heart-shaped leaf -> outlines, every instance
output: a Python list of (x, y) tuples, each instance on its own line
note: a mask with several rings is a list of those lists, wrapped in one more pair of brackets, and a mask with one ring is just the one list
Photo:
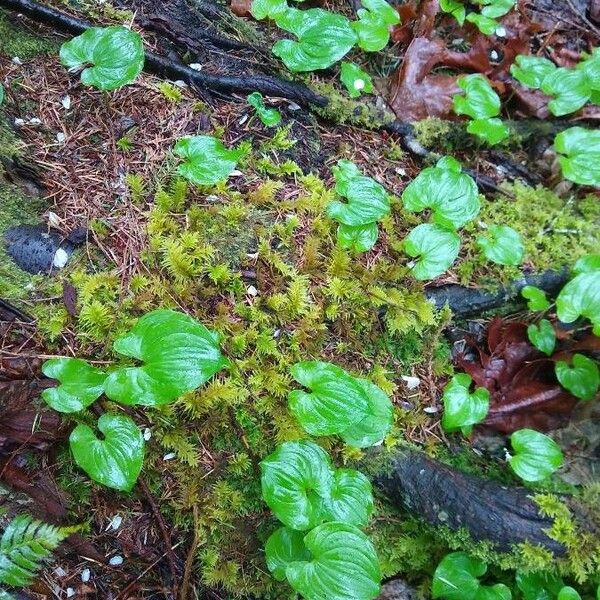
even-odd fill
[(133, 488), (142, 469), (144, 454), (144, 439), (138, 427), (132, 419), (125, 415), (104, 414), (99, 418), (97, 427), (103, 435), (103, 439), (98, 439), (92, 429), (84, 424), (79, 424), (70, 435), (70, 446), (76, 462), (91, 478), (104, 486), (122, 491), (129, 491)]
[(334, 472), (328, 455), (322, 448), (310, 441), (284, 442), (278, 449), (261, 462), (261, 480), (263, 497), (277, 518), (288, 527), (298, 530), (306, 530), (316, 526), (323, 520), (323, 504), (330, 499)]
[(550, 303), (547, 299), (544, 291), (534, 286), (528, 285), (521, 289), (521, 294), (527, 301), (528, 309), (532, 311), (546, 311), (550, 307)]
[(338, 225), (337, 236), (338, 243), (341, 248), (350, 249), (358, 253), (368, 252), (374, 246), (377, 241), (379, 233), (377, 223), (369, 223), (365, 225), (354, 226), (342, 224)]
[(522, 592), (524, 600), (554, 600), (564, 585), (562, 579), (555, 574), (544, 571), (544, 572), (523, 573), (518, 572), (516, 576), (516, 581), (518, 589)]
[(355, 64), (353, 63), (344, 61), (341, 65), (341, 80), (347, 90), (350, 97), (353, 98), (357, 98), (364, 94), (369, 94), (373, 92), (374, 88), (372, 79), (370, 75)]
[(563, 361), (558, 361), (555, 365), (555, 372), (558, 380), (561, 385), (575, 396), (584, 400), (589, 400), (594, 397), (600, 388), (600, 372), (598, 366), (595, 361), (581, 354), (575, 354), (572, 359), (572, 367)]
[(284, 13), (288, 8), (287, 0), (253, 0), (251, 6), (251, 14), (255, 19), (260, 20), (267, 18), (275, 19), (280, 14)]
[(558, 595), (557, 600), (581, 600), (580, 594), (573, 588), (569, 586), (565, 586), (560, 590)]
[(373, 511), (373, 501), (372, 488), (368, 479), (360, 472), (350, 469), (337, 469), (334, 474), (333, 485), (330, 497), (325, 504), (324, 510), (327, 521), (338, 521), (365, 528)]
[(344, 203), (334, 200), (327, 208), (328, 215), (335, 220), (343, 224), (353, 226), (365, 225), (378, 221), (390, 212), (390, 198), (383, 186), (371, 178), (361, 174), (356, 165), (346, 160), (341, 160), (333, 169), (333, 173), (336, 180), (336, 192), (347, 198), (348, 202)]
[(480, 209), (480, 202), (477, 187), (474, 180), (468, 175), (462, 173), (460, 164), (454, 159), (449, 156), (439, 160), (435, 167), (426, 168), (407, 186), (402, 195), (402, 200), (405, 208), (410, 211), (419, 212), (431, 208), (435, 222), (446, 227), (460, 228), (477, 216)]
[(327, 68), (339, 61), (347, 54), (357, 41), (357, 37), (351, 26), (350, 22), (346, 17), (318, 8), (314, 8), (302, 11), (294, 8), (287, 8), (286, 12), (278, 13), (274, 17), (279, 27), (295, 35), (299, 41), (285, 39), (277, 41), (273, 47), (273, 53), (281, 58), (289, 70), (295, 72), (313, 71)]
[(180, 175), (197, 185), (212, 185), (227, 178), (235, 169), (238, 161), (244, 154), (244, 150), (228, 150), (219, 139), (209, 136), (195, 136), (181, 139), (175, 144), (174, 153), (185, 161), (176, 169)]
[(451, 14), (457, 21), (462, 27), (464, 23), (466, 15), (466, 11), (465, 7), (463, 3), (457, 0), (440, 0), (440, 9), (444, 12)]
[(247, 101), (256, 111), (261, 121), (265, 126), (274, 127), (278, 125), (281, 121), (281, 115), (278, 110), (271, 108), (267, 108), (264, 102), (263, 95), (259, 92), (254, 92), (247, 97)]
[(531, 429), (521, 429), (511, 434), (511, 444), (515, 454), (508, 457), (508, 462), (515, 473), (524, 481), (533, 482), (540, 481), (548, 477), (563, 464), (563, 455), (557, 443), (550, 437)]
[(477, 239), (477, 243), (482, 250), (487, 259), (498, 264), (516, 266), (523, 262), (525, 250), (520, 234), (512, 228), (506, 225), (489, 225), (486, 235), (481, 236)]
[(442, 399), (444, 404), (444, 411), (442, 425), (445, 430), (450, 432), (462, 429), (464, 434), (469, 434), (472, 429), (472, 426), (483, 421), (488, 413), (490, 396), (489, 391), (484, 388), (477, 388), (473, 393), (469, 392), (472, 381), (471, 377), (464, 373), (453, 375), (451, 380), (445, 387)]
[(507, 138), (510, 133), (508, 128), (500, 118), (487, 118), (485, 119), (477, 119), (470, 122), (467, 127), (467, 131), (478, 137), (486, 142), (490, 145), (495, 145)]
[(494, 91), (486, 77), (479, 74), (474, 74), (459, 78), (457, 83), (460, 88), (464, 90), (465, 95), (456, 95), (453, 99), (453, 108), (455, 113), (461, 115), (467, 115), (474, 119), (486, 119), (497, 116), (500, 112), (501, 102), (498, 94)]
[(591, 320), (594, 327), (594, 333), (600, 336), (600, 270), (598, 271), (584, 272), (577, 275), (569, 282), (565, 286), (561, 291), (556, 301), (557, 314), (559, 319), (564, 323), (571, 323), (581, 317), (585, 317)]
[(539, 350), (549, 356), (554, 352), (556, 341), (556, 335), (553, 325), (546, 319), (542, 319), (538, 325), (532, 324), (528, 326), (527, 331), (529, 341)]
[(310, 553), (304, 543), (305, 532), (291, 529), (287, 527), (281, 527), (270, 536), (265, 546), (265, 550), (267, 565), (276, 580), (283, 581), (286, 579), (286, 569), (289, 564), (298, 561), (308, 561), (311, 557)]
[(114, 344), (115, 351), (122, 355), (132, 357), (144, 362), (143, 366), (123, 368), (111, 373), (105, 381), (105, 393), (110, 399), (129, 405), (159, 406), (171, 402), (184, 393), (194, 390), (202, 385), (229, 363), (220, 352), (218, 334), (209, 331), (206, 327), (185, 314), (170, 310), (156, 310), (141, 317), (131, 331), (116, 340)]
[(355, 380), (363, 390), (368, 398), (368, 403), (367, 414), (360, 420), (345, 430), (339, 433), (345, 443), (355, 447), (362, 448), (369, 447), (381, 443), (391, 427), (393, 420), (393, 406), (388, 396), (378, 387), (367, 380), (355, 378)]
[(287, 578), (292, 588), (307, 600), (371, 600), (379, 594), (381, 576), (378, 557), (371, 541), (356, 527), (338, 522), (332, 522), (318, 526), (305, 536), (304, 541), (313, 558), (309, 561), (298, 561), (289, 565), (286, 570)]
[(495, 19), (491, 18), (479, 13), (472, 12), (467, 15), (466, 20), (472, 23), (485, 35), (489, 36), (494, 35), (500, 24)]
[(435, 570), (432, 583), (432, 598), (443, 598), (447, 600), (473, 600), (480, 586), (478, 578), (486, 574), (487, 568), (484, 562), (463, 552), (453, 552), (444, 557)]
[(573, 272), (576, 274), (585, 273), (590, 273), (596, 271), (600, 271), (600, 254), (596, 254), (592, 255), (588, 255), (584, 256), (577, 260), (573, 268)]
[(436, 224), (421, 224), (412, 230), (404, 241), (404, 249), (410, 257), (420, 257), (411, 269), (415, 278), (419, 280), (426, 280), (433, 279), (446, 271), (453, 264), (457, 257), (460, 249), (460, 239), (456, 232)]
[(82, 34), (63, 44), (60, 51), (61, 63), (71, 69), (77, 69), (85, 67), (81, 75), (82, 84), (95, 87), (101, 90), (113, 90), (133, 82), (142, 71), (144, 64), (144, 51), (142, 39), (139, 34), (123, 26), (112, 26), (107, 28), (93, 27), (88, 29)]
[(47, 389), (42, 392), (42, 397), (50, 407), (59, 412), (66, 413), (74, 413), (84, 410), (104, 393), (104, 383), (108, 374), (91, 366), (84, 360), (72, 358), (60, 358), (46, 361), (41, 369), (47, 377), (59, 380), (62, 384), (57, 387)]
[(533, 89), (540, 89), (546, 77), (552, 73), (557, 69), (556, 65), (551, 61), (545, 58), (531, 55), (518, 55), (510, 70), (512, 75), (523, 85)]
[(590, 55), (588, 55), (586, 59), (580, 62), (577, 66), (578, 69), (582, 70), (585, 74), (592, 90), (600, 90), (600, 48), (595, 48)]
[(373, 13), (383, 22), (387, 25), (391, 26), (399, 24), (401, 20), (397, 9), (386, 0), (361, 0), (361, 3), (364, 8)]
[(477, 3), (483, 5), (481, 12), (481, 14), (490, 18), (498, 18), (504, 16), (514, 8), (516, 4), (516, 0), (477, 0)]
[(600, 187), (600, 130), (590, 130), (580, 127), (573, 127), (558, 134), (554, 141), (554, 149), (561, 155), (559, 159), (564, 177), (578, 184)]
[(291, 411), (308, 433), (316, 436), (337, 434), (362, 420), (368, 414), (369, 400), (367, 393), (356, 379), (337, 366), (319, 361), (307, 361), (295, 364), (291, 369), (291, 374), (297, 382), (311, 390), (311, 394), (301, 390), (292, 390), (288, 396)]
[(548, 107), (551, 113), (555, 116), (563, 116), (575, 112), (584, 106), (589, 100), (591, 96), (591, 88), (584, 71), (575, 69), (558, 68), (545, 77), (541, 87), (542, 91), (548, 95), (553, 96), (553, 100), (548, 103)]
[(357, 11), (358, 20), (353, 22), (352, 26), (358, 37), (358, 46), (362, 49), (368, 52), (376, 52), (381, 50), (387, 46), (390, 38), (390, 27), (399, 23), (400, 19), (398, 12), (385, 0), (362, 0), (363, 8)]

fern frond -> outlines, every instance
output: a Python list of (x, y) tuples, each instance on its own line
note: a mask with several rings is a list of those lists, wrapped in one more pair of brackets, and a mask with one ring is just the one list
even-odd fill
[(22, 587), (30, 585), (42, 566), (43, 562), (49, 558), (57, 546), (67, 537), (80, 529), (80, 527), (57, 527), (34, 519), (28, 515), (19, 515), (8, 524), (0, 540), (0, 582), (15, 587)]

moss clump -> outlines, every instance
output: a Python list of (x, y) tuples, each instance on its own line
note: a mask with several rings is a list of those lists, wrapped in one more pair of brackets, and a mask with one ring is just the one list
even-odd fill
[(451, 130), (451, 126), (450, 122), (436, 117), (429, 117), (413, 124), (414, 129), (417, 140), (426, 148), (447, 148), (447, 137)]
[(462, 283), (466, 284), (475, 281), (481, 286), (493, 288), (521, 276), (521, 268), (498, 265), (487, 261), (477, 247), (476, 239), (484, 230), (480, 223), (499, 223), (509, 225), (520, 233), (525, 247), (525, 265), (530, 271), (539, 272), (549, 269), (559, 270), (574, 263), (581, 256), (598, 251), (598, 228), (600, 224), (600, 206), (595, 196), (580, 199), (572, 198), (563, 199), (544, 187), (531, 188), (519, 183), (504, 188), (514, 197), (498, 196), (491, 201), (483, 199), (481, 212), (477, 220), (467, 225), (464, 230), (469, 236), (464, 236), (464, 244), (460, 263), (456, 269)]
[(45, 38), (40, 34), (34, 34), (23, 30), (12, 24), (6, 11), (0, 10), (0, 54), (10, 57), (18, 57), (22, 60), (27, 60), (41, 54), (52, 53), (58, 52), (59, 44), (57, 41)]

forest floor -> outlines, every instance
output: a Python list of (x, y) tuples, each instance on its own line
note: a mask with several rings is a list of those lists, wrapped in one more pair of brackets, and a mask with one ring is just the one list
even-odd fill
[[(572, 67), (580, 53), (600, 45), (600, 21), (593, 21), (595, 2), (541, 0), (520, 5), (505, 18), (506, 37), (484, 36), (431, 9), (433, 2), (405, 3), (390, 46), (371, 57), (357, 51), (350, 57), (376, 76), (376, 93), (358, 101), (347, 99), (332, 70), (301, 78), (309, 87), (330, 98), (329, 108), (319, 109), (281, 97), (266, 98), (284, 117), (277, 130), (262, 124), (242, 93), (218, 93), (143, 73), (136, 82), (108, 95), (83, 85), (58, 62), (60, 44), (71, 37), (0, 7), (0, 80), (7, 94), (0, 112), (0, 235), (14, 225), (42, 223), (73, 250), (65, 268), (36, 276), (19, 269), (0, 247), (0, 521), (24, 511), (53, 523), (85, 523), (85, 530), (61, 546), (56, 560), (19, 598), (175, 599), (288, 598), (291, 590), (268, 574), (262, 547), (276, 523), (261, 497), (259, 462), (281, 442), (306, 437), (287, 408), (290, 365), (302, 358), (328, 360), (369, 378), (391, 396), (395, 422), (383, 445), (387, 452), (407, 444), (452, 467), (515, 487), (522, 483), (505, 465), (506, 434), (528, 425), (549, 432), (564, 450), (565, 464), (554, 479), (530, 486), (531, 493), (563, 493), (589, 499), (597, 491), (600, 450), (600, 414), (597, 401), (577, 404), (573, 397), (545, 406), (505, 408), (467, 439), (441, 428), (442, 390), (459, 365), (461, 349), (471, 361), (495, 348), (485, 334), (494, 316), (502, 319), (503, 332), (521, 345), (524, 327), (538, 319), (514, 295), (488, 312), (435, 307), (424, 293), (455, 286), (492, 293), (528, 275), (568, 270), (583, 255), (600, 252), (598, 191), (563, 180), (551, 144), (556, 132), (578, 123), (594, 128), (600, 112), (595, 104), (568, 118), (549, 119), (535, 94), (513, 87), (508, 69), (517, 54), (546, 52), (559, 65)], [(115, 360), (111, 344), (143, 314), (159, 307), (185, 311), (223, 336), (223, 349), (235, 366), (166, 408), (124, 407), (145, 432), (149, 444), (140, 482), (129, 496), (94, 484), (71, 460), (66, 441), (73, 422), (42, 406), (38, 394), (50, 384), (39, 371), (44, 360), (59, 355), (85, 358), (100, 366)], [(283, 69), (267, 51), (278, 34), (274, 26), (252, 20), (238, 1), (225, 29), (205, 30), (246, 45), (228, 49), (184, 36), (185, 5), (202, 27), (202, 16), (183, 1), (139, 2), (47, 2), (65, 12), (103, 24), (134, 22), (151, 50), (202, 65), (202, 73), (255, 76), (265, 71), (281, 76)], [(422, 217), (402, 210), (401, 192), (432, 160), (430, 153), (452, 154), (479, 182), (483, 210), (464, 230), (460, 255), (448, 272), (425, 285), (412, 277), (402, 241)], [(367, 529), (377, 549), (385, 580), (398, 577), (411, 587), (396, 598), (429, 598), (432, 572), (448, 550), (465, 549), (489, 560), (496, 581), (507, 582), (535, 559), (519, 551), (503, 552), (431, 523), (377, 493), (375, 513)], [(356, 256), (336, 246), (336, 228), (323, 210), (334, 197), (332, 167), (341, 159), (351, 160), (392, 194), (392, 213), (382, 220), (376, 246)], [(507, 102), (503, 115), (511, 125), (511, 137), (493, 150), (475, 140), (450, 110), (458, 74), (484, 72)], [(175, 176), (174, 143), (185, 135), (214, 134), (230, 148), (242, 145), (247, 152), (228, 181), (200, 189)], [(488, 223), (510, 224), (524, 240), (525, 260), (518, 268), (482, 261), (475, 240)], [(321, 442), (339, 464), (369, 469), (370, 454), (327, 437)], [(564, 566), (564, 575), (588, 594), (599, 578), (598, 560), (581, 578)], [(561, 387), (544, 370), (524, 382), (535, 390)], [(562, 335), (565, 348), (592, 337), (586, 328)], [(352, 16), (353, 6), (325, 2), (325, 7)], [(394, 133), (391, 121), (414, 122), (414, 129)], [(513, 389), (502, 397), (508, 406), (520, 392)], [(429, 40), (417, 53), (412, 41)]]

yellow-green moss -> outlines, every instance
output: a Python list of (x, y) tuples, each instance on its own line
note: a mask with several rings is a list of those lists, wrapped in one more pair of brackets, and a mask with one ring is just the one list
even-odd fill
[(21, 29), (12, 24), (6, 11), (0, 10), (0, 53), (12, 58), (17, 57), (24, 61), (38, 55), (54, 52), (58, 52), (59, 45), (58, 41), (45, 38), (40, 34), (35, 34)]
[(436, 149), (446, 148), (447, 141), (447, 137), (451, 130), (451, 126), (449, 121), (441, 119), (437, 117), (429, 117), (413, 124), (417, 140), (426, 148), (438, 148)]

